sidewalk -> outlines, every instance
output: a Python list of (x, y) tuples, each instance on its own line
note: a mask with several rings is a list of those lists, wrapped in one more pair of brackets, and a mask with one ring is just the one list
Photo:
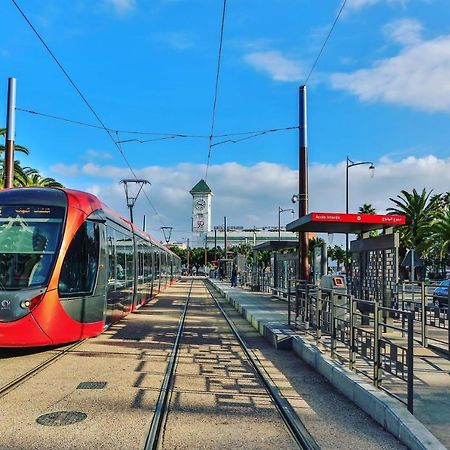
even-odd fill
[[(332, 359), (325, 349), (317, 347), (313, 339), (306, 335), (294, 332), (287, 327), (287, 303), (268, 294), (252, 292), (239, 288), (231, 288), (228, 284), (211, 278), (209, 281), (257, 330), (278, 348), (290, 348), (323, 375), (339, 390), (379, 423), (412, 449), (436, 449), (450, 448), (450, 361), (434, 351), (417, 346), (414, 352), (414, 416), (410, 414), (402, 403), (383, 391), (374, 387), (365, 377), (356, 374), (337, 361)], [(389, 378), (389, 389), (398, 392), (404, 391), (404, 383), (398, 380), (397, 387), (395, 378)]]

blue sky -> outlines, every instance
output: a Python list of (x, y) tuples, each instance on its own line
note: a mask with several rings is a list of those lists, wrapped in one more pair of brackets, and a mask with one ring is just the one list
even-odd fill
[[(382, 212), (401, 189), (426, 188), (441, 192), (450, 189), (450, 29), (448, 0), (349, 0), (308, 85), (309, 120), (310, 210), (336, 211), (344, 209), (345, 158), (374, 161), (378, 169), (372, 181), (364, 167), (351, 168), (351, 210), (368, 201)], [(19, 4), (107, 126), (114, 129), (209, 135), (222, 5), (222, 0), (38, 0), (34, 1), (18, 0)], [(306, 77), (342, 2), (338, 0), (228, 0), (216, 118), (215, 134), (296, 126), (298, 121), (298, 88)], [(219, 224), (225, 214), (233, 223), (254, 226), (277, 223), (277, 205), (287, 207), (296, 186), (298, 132), (288, 130), (233, 144), (224, 144), (213, 148), (208, 182), (215, 193), (213, 204), (213, 224)], [(92, 191), (125, 215), (122, 190), (117, 181), (131, 175), (117, 149), (104, 132), (17, 111), (16, 142), (31, 148), (30, 157), (20, 157), (23, 164), (32, 166), (72, 187)], [(95, 124), (95, 119), (10, 1), (2, 2), (3, 30), (0, 51), (0, 105), (6, 105), (7, 77), (17, 78), (17, 107)], [(152, 232), (158, 236), (161, 224), (175, 226), (175, 236), (185, 237), (190, 224), (190, 188), (204, 175), (209, 141), (198, 138), (122, 144), (122, 149), (137, 175), (148, 178), (153, 184), (148, 190), (159, 217), (143, 199), (137, 206), (137, 218), (147, 213)], [(122, 140), (139, 137), (121, 132), (117, 137)], [(1, 107), (0, 124), (5, 122), (5, 110)]]

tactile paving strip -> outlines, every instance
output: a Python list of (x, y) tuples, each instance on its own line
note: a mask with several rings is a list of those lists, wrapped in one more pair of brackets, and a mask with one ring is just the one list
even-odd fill
[(57, 412), (54, 412), (42, 415), (36, 419), (36, 422), (42, 425), (49, 426), (59, 426), (70, 425), (84, 420), (87, 416), (87, 414), (81, 412), (73, 411), (61, 411)]

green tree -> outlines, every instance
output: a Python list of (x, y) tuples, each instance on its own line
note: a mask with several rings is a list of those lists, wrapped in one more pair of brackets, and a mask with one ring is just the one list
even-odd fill
[(427, 256), (434, 252), (438, 260), (445, 264), (446, 263), (450, 263), (450, 207), (448, 203), (446, 208), (439, 211), (434, 219), (427, 228), (429, 232), (426, 242), (428, 245), (428, 251), (425, 252)]
[(364, 203), (360, 208), (359, 206), (358, 212), (361, 214), (376, 214), (376, 209), (372, 206), (374, 205), (370, 204)]
[[(63, 185), (52, 178), (48, 177), (42, 177), (37, 170), (30, 167), (22, 167), (19, 160), (14, 160), (14, 178), (13, 183), (15, 187), (63, 187)], [(3, 178), (4, 157), (3, 156), (5, 152), (5, 146), (0, 143), (0, 177)], [(15, 151), (18, 151), (26, 155), (29, 155), (29, 150), (25, 147), (15, 144)], [(6, 128), (0, 128), (0, 136), (6, 136)]]
[(328, 256), (332, 261), (336, 261), (337, 267), (337, 272), (338, 270), (339, 272), (341, 263), (344, 263), (346, 258), (346, 251), (341, 247), (337, 245), (336, 244), (333, 248), (329, 246), (327, 252)]
[(387, 209), (388, 213), (398, 214), (402, 214), (406, 216), (406, 225), (400, 228), (400, 237), (402, 245), (406, 248), (413, 248), (421, 255), (424, 249), (424, 233), (428, 225), (434, 218), (438, 209), (440, 196), (435, 196), (431, 197), (431, 192), (427, 193), (424, 187), (420, 195), (414, 188), (411, 194), (403, 189), (396, 199), (390, 198), (395, 206)]
[(17, 173), (17, 185), (24, 187), (63, 187), (63, 185), (54, 179), (50, 177), (42, 177), (40, 173), (35, 169), (28, 167), (24, 167), (22, 173)]

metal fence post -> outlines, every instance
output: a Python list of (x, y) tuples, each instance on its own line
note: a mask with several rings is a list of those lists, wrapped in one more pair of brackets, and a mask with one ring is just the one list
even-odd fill
[(414, 313), (410, 312), (408, 315), (408, 335), (407, 342), (408, 340), (407, 349), (407, 363), (408, 369), (407, 392), (407, 407), (409, 412), (413, 414), (414, 380), (414, 369), (413, 365), (414, 361), (414, 343), (413, 339), (414, 329)]
[(322, 336), (321, 323), (322, 298), (322, 290), (319, 286), (317, 290), (316, 312), (316, 338), (317, 342), (320, 342)]
[(379, 308), (378, 301), (375, 301), (374, 304), (374, 364), (373, 371), (374, 385), (379, 388), (379, 366), (380, 368), (379, 361), (380, 357), (379, 352), (380, 347), (379, 346), (380, 335), (379, 330)]
[(295, 321), (295, 327), (297, 324), (299, 313), (299, 281), (297, 280), (295, 280)]
[(330, 326), (331, 342), (331, 357), (334, 358), (335, 356), (336, 343), (335, 328), (335, 295), (333, 290), (330, 295), (330, 320), (331, 322)]
[(309, 330), (310, 320), (310, 313), (311, 307), (310, 303), (309, 288), (307, 282), (305, 282), (304, 304), (304, 318), (305, 318), (304, 322), (305, 330)]
[[(428, 347), (427, 332), (427, 320), (426, 303), (425, 286), (424, 282), (421, 282), (420, 286), (421, 286), (421, 319), (421, 342), (423, 347)], [(409, 326), (409, 321), (408, 323), (408, 328)]]
[(289, 278), (288, 283), (288, 291), (287, 295), (288, 305), (288, 325), (290, 328), (291, 322), (291, 281)]
[(355, 361), (355, 322), (356, 302), (353, 295), (348, 296), (349, 304), (349, 344), (349, 368), (354, 371)]

